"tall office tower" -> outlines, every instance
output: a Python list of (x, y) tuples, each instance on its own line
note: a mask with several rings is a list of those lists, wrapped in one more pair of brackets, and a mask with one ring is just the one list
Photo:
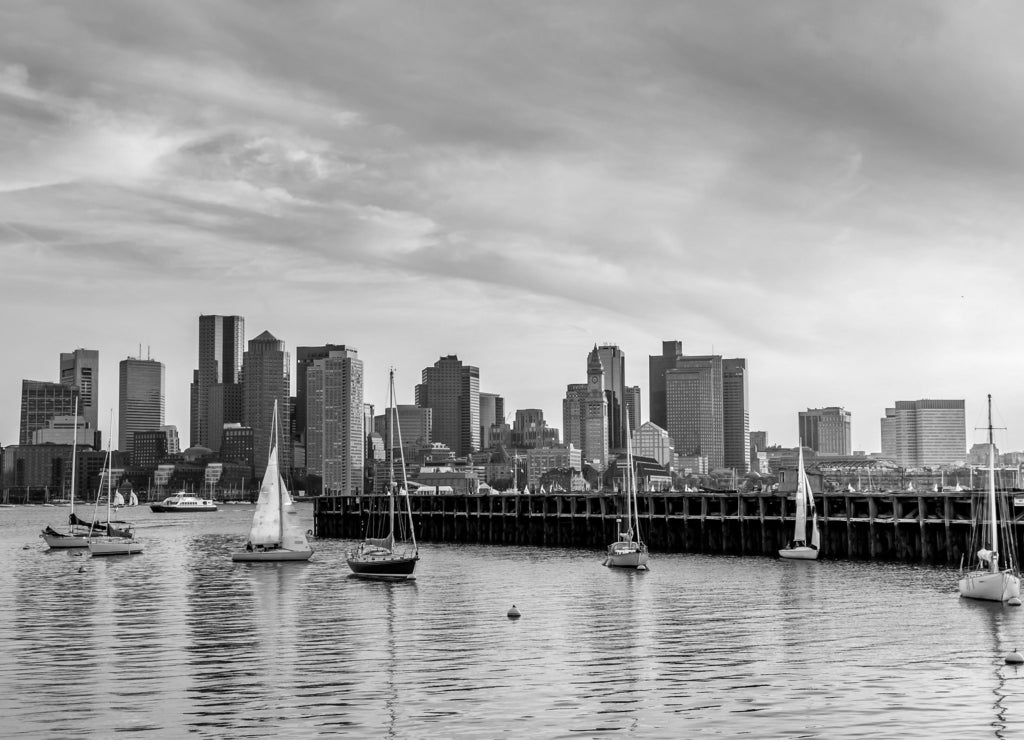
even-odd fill
[(841, 455), (848, 456), (852, 454), (851, 422), (851, 413), (839, 407), (825, 407), (798, 413), (799, 433), (801, 443), (821, 455)]
[(198, 368), (193, 377), (192, 398), (192, 408), (194, 415), (190, 421), (191, 446), (201, 445), (217, 451), (224, 423), (233, 423), (242, 421), (241, 417), (232, 417), (233, 410), (238, 410), (237, 389), (221, 389), (221, 402), (211, 411), (210, 393), (213, 387), (219, 384), (233, 385), (240, 383), (244, 346), (244, 319), (239, 316), (199, 315)]
[(288, 434), (291, 416), (290, 401), (290, 360), (283, 341), (277, 339), (267, 330), (248, 342), (248, 349), (243, 355), (244, 424), (253, 429), (254, 465), (257, 477), (261, 477), (265, 471), (273, 431), (273, 416), (275, 401), (278, 408), (279, 427), (277, 431), (279, 463), (282, 474), (286, 479), (290, 473), (292, 448)]
[(306, 370), (312, 365), (315, 360), (329, 357), (332, 351), (347, 350), (345, 345), (326, 344), (321, 346), (301, 346), (296, 348), (295, 375), (296, 391), (293, 424), (295, 431), (296, 441), (300, 444), (306, 444), (307, 425), (306, 414), (307, 379)]
[(480, 424), (479, 371), (478, 367), (465, 365), (454, 355), (448, 355), (422, 371), (422, 383), (416, 386), (416, 405), (421, 408), (432, 408), (433, 441), (445, 444), (459, 457), (465, 457), (480, 449)]
[(710, 469), (721, 468), (725, 465), (724, 451), (722, 357), (717, 355), (703, 356), (684, 356), (677, 358), (675, 367), (664, 371), (666, 398), (667, 430), (673, 441), (676, 454), (684, 456), (707, 456)]
[(356, 349), (342, 345), (328, 351), (326, 357), (317, 357), (305, 365), (297, 364), (299, 372), (305, 370), (306, 378), (303, 388), (306, 408), (305, 414), (306, 462), (307, 473), (322, 477), (323, 492), (346, 495), (360, 492), (362, 488), (365, 441), (364, 431), (363, 366)]
[(582, 424), (584, 437), (582, 451), (583, 459), (601, 470), (606, 467), (609, 453), (608, 414), (608, 400), (605, 392), (603, 367), (596, 345), (588, 356), (587, 368), (588, 378), (586, 398), (584, 403)]
[(165, 369), (163, 363), (154, 360), (129, 357), (119, 362), (118, 449), (122, 452), (132, 452), (135, 432), (150, 431), (157, 430), (164, 425), (165, 403), (164, 385), (165, 381)]
[(900, 466), (913, 468), (944, 465), (962, 461), (966, 458), (965, 404), (963, 400), (940, 400), (925, 399), (914, 401), (897, 401), (894, 408), (886, 408), (886, 417), (881, 420), (882, 454), (896, 461)]
[(628, 419), (625, 406), (626, 398), (624, 374), (625, 364), (624, 354), (618, 346), (612, 345), (604, 345), (597, 348), (598, 353), (604, 373), (604, 383), (608, 406), (609, 449), (625, 451), (626, 445), (626, 436), (629, 430)]
[(642, 401), (641, 390), (639, 386), (630, 386), (625, 389), (625, 413), (628, 429), (630, 433), (634, 433), (639, 430), (641, 423)]
[(503, 397), (497, 394), (481, 392), (479, 395), (480, 401), (481, 449), (489, 449), (493, 447), (493, 442), (491, 438), (491, 427), (504, 422), (504, 406)]
[(668, 430), (665, 371), (676, 367), (677, 362), (682, 356), (682, 343), (678, 341), (662, 341), (662, 354), (658, 356), (649, 356), (649, 387), (650, 421), (664, 429)]
[(564, 440), (566, 444), (571, 444), (578, 449), (584, 450), (584, 416), (587, 394), (588, 384), (568, 384), (566, 394), (563, 400), (562, 409), (562, 421), (564, 433)]
[(384, 408), (384, 413), (373, 418), (373, 432), (379, 435), (385, 450), (385, 461), (391, 454), (391, 449), (397, 450), (401, 448), (406, 459), (411, 461), (414, 451), (430, 446), (432, 442), (432, 409), (422, 408), (414, 405), (398, 404), (393, 408), (397, 419), (397, 426), (392, 436), (391, 428), (392, 408)]
[(60, 354), (60, 383), (66, 386), (77, 386), (80, 394), (79, 398), (80, 406), (79, 415), (83, 417), (95, 433), (94, 447), (101, 447), (101, 434), (98, 422), (99, 396), (99, 362), (97, 350), (76, 349), (71, 352)]
[(79, 387), (75, 385), (28, 380), (22, 380), (19, 445), (33, 445), (33, 434), (39, 430), (47, 429), (51, 420), (58, 416), (75, 416), (75, 402), (79, 397)]
[(749, 403), (746, 360), (742, 358), (722, 359), (722, 386), (724, 466), (733, 469), (739, 474), (744, 474), (750, 471), (749, 448)]

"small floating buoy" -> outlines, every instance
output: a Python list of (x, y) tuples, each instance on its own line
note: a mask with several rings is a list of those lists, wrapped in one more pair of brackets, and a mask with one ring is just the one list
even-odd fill
[(518, 619), (521, 615), (519, 611), (514, 604), (513, 604), (507, 613), (507, 617), (510, 619)]
[(79, 552), (73, 552), (72, 555), (74, 557), (82, 557), (83, 555), (83, 553)]
[(1015, 647), (1013, 652), (1009, 653), (1005, 658), (1005, 664), (1024, 664), (1024, 656), (1017, 652)]
[(84, 566), (80, 566), (77, 572), (79, 573), (83, 573), (85, 572), (85, 568)]
[(27, 544), (23, 546), (23, 550), (27, 550), (31, 549), (31, 546)]
[(1022, 603), (1020, 598), (1016, 597), (1012, 597), (1006, 601), (1007, 605), (1012, 606), (1021, 606)]

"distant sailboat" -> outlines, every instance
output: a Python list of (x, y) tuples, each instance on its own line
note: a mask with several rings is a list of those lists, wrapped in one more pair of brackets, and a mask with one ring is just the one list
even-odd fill
[(987, 497), (984, 506), (978, 507), (980, 514), (972, 524), (972, 542), (981, 546), (977, 552), (978, 564), (974, 570), (965, 572), (962, 565), (958, 588), (962, 597), (1001, 602), (1020, 596), (1020, 579), (1016, 558), (1014, 535), (1004, 524), (1004, 531), (1000, 532), (998, 505), (995, 488), (995, 460), (991, 416), (991, 394), (988, 399), (988, 442), (989, 452)]
[[(348, 554), (347, 562), (354, 575), (363, 578), (383, 580), (412, 579), (419, 559), (408, 493), (404, 486), (399, 490), (395, 479), (394, 466), (394, 434), (398, 430), (400, 450), (401, 439), (397, 416), (394, 383), (394, 369), (389, 372), (389, 402), (388, 411), (391, 415), (388, 442), (389, 480), (386, 487), (387, 499), (387, 511), (374, 510), (374, 497), (369, 498), (371, 509), (364, 541)], [(405, 515), (396, 510), (396, 497), (405, 503)], [(402, 461), (403, 482), (405, 473), (404, 455)]]
[(275, 400), (273, 415), (273, 431), (266, 470), (262, 482), (245, 551), (232, 553), (232, 560), (238, 562), (271, 561), (307, 561), (313, 553), (307, 539), (292, 510), (293, 502), (279, 470), (278, 446), (278, 406)]
[(70, 512), (67, 532), (61, 532), (48, 526), (40, 534), (50, 549), (84, 548), (88, 546), (88, 537), (94, 525), (84, 526), (76, 516), (75, 509), (77, 442), (78, 399), (76, 396), (74, 408), (74, 432), (71, 461), (70, 500)]
[(625, 530), (621, 529), (621, 520), (616, 520), (619, 531), (617, 540), (608, 546), (605, 560), (603, 564), (609, 567), (619, 567), (639, 569), (647, 569), (649, 557), (647, 545), (641, 540), (636, 492), (636, 478), (630, 438), (627, 434), (626, 468), (624, 472), (624, 496), (626, 512)]
[[(778, 551), (780, 557), (784, 559), (814, 560), (818, 558), (820, 539), (812, 490), (804, 468), (804, 462), (801, 442), (798, 455), (797, 484), (797, 489), (795, 494), (796, 510), (793, 541), (789, 546)], [(806, 545), (807, 531), (807, 508), (811, 509), (811, 524), (812, 530), (810, 546)]]
[[(101, 477), (101, 481), (106, 479), (106, 529), (105, 534), (92, 533), (88, 539), (89, 552), (93, 556), (128, 555), (142, 553), (143, 545), (135, 539), (134, 533), (130, 525), (120, 528), (116, 527), (111, 521), (111, 512), (113, 494), (112, 485), (112, 457), (108, 438), (108, 447), (104, 467), (104, 473)], [(101, 496), (98, 490), (94, 513), (95, 518)]]

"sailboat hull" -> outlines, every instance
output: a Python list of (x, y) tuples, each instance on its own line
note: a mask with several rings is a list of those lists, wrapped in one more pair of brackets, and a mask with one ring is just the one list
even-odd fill
[(407, 579), (413, 576), (418, 559), (418, 555), (409, 557), (383, 556), (356, 556), (347, 558), (347, 562), (354, 576), (368, 579), (391, 580)]
[(778, 552), (780, 558), (792, 560), (817, 560), (819, 552), (817, 549), (806, 546), (799, 546), (797, 547), (780, 549)]
[(88, 547), (88, 541), (87, 536), (72, 535), (54, 534), (44, 533), (40, 535), (50, 549), (60, 549), (83, 548)]
[(606, 559), (604, 564), (608, 567), (613, 567), (639, 569), (647, 567), (648, 559), (648, 551), (646, 546), (628, 545), (624, 547), (616, 543), (609, 547)]
[(970, 571), (960, 580), (958, 585), (961, 597), (982, 600), (1002, 602), (1020, 596), (1020, 578), (1008, 571), (992, 573), (987, 571)]
[(93, 540), (87, 544), (92, 556), (129, 555), (142, 553), (144, 548), (142, 544), (133, 540), (127, 540), (114, 539), (110, 540)]
[(279, 548), (279, 549), (260, 551), (244, 551), (232, 553), (232, 561), (239, 562), (277, 562), (300, 561), (308, 561), (313, 553), (312, 549), (308, 550), (293, 551)]

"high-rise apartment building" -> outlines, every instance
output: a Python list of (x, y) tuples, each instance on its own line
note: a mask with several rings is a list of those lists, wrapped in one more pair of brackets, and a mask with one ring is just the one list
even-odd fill
[(317, 357), (304, 364), (296, 364), (299, 371), (305, 370), (304, 394), (305, 406), (306, 469), (309, 474), (320, 476), (324, 493), (348, 495), (362, 491), (365, 442), (363, 410), (363, 364), (354, 348), (338, 345), (328, 351), (326, 357)]
[(722, 385), (722, 357), (717, 355), (702, 356), (684, 356), (677, 359), (675, 367), (664, 371), (666, 395), (667, 432), (673, 441), (676, 454), (683, 456), (702, 456), (708, 458), (708, 466), (713, 469), (724, 467), (724, 423)]
[(965, 405), (963, 400), (943, 400), (924, 399), (915, 401), (897, 401), (894, 408), (886, 408), (886, 415), (881, 421), (882, 454), (901, 466), (911, 468), (947, 465), (963, 461), (966, 457), (966, 438)]
[(603, 345), (596, 348), (601, 362), (608, 410), (609, 448), (618, 451), (624, 451), (626, 447), (626, 436), (630, 428), (626, 407), (625, 364), (624, 353), (617, 345)]
[[(199, 315), (198, 368), (194, 373), (191, 394), (190, 445), (195, 446), (200, 445), (218, 451), (224, 423), (241, 423), (242, 395), (238, 388), (242, 366), (245, 343), (244, 336), (244, 319), (239, 316)], [(229, 388), (214, 389), (217, 385), (234, 386)]]
[(749, 403), (746, 360), (741, 358), (722, 359), (722, 378), (724, 466), (742, 474), (748, 473), (750, 469), (749, 448)]
[(798, 412), (799, 434), (802, 445), (811, 449), (821, 456), (831, 455), (848, 456), (852, 454), (851, 413), (840, 407), (825, 407), (814, 409), (808, 409), (804, 412)]
[(154, 360), (129, 357), (119, 362), (118, 449), (123, 452), (132, 452), (134, 435), (136, 432), (157, 430), (164, 425), (165, 403), (165, 369), (163, 363)]
[(94, 431), (93, 445), (98, 449), (101, 445), (101, 435), (98, 422), (99, 396), (99, 366), (98, 351), (79, 348), (67, 353), (60, 353), (60, 367), (59, 382), (66, 386), (76, 386), (79, 390), (79, 415), (85, 419), (89, 428)]
[(447, 445), (457, 456), (464, 457), (480, 449), (480, 415), (479, 368), (463, 364), (456, 355), (448, 355), (422, 371), (422, 382), (416, 386), (416, 405), (421, 408), (430, 408), (432, 412), (432, 440)]
[(291, 418), (290, 397), (290, 360), (283, 341), (279, 340), (268, 331), (264, 332), (248, 342), (248, 348), (243, 355), (243, 367), (244, 425), (252, 429), (255, 459), (254, 464), (256, 475), (260, 478), (265, 471), (273, 430), (274, 405), (277, 404), (279, 429), (277, 430), (279, 463), (283, 475), (287, 478), (291, 467), (291, 445), (288, 433)]
[(33, 437), (37, 431), (49, 428), (51, 420), (59, 416), (74, 416), (76, 401), (79, 397), (79, 387), (75, 385), (28, 380), (22, 380), (22, 387), (20, 416), (19, 445), (33, 445)]

